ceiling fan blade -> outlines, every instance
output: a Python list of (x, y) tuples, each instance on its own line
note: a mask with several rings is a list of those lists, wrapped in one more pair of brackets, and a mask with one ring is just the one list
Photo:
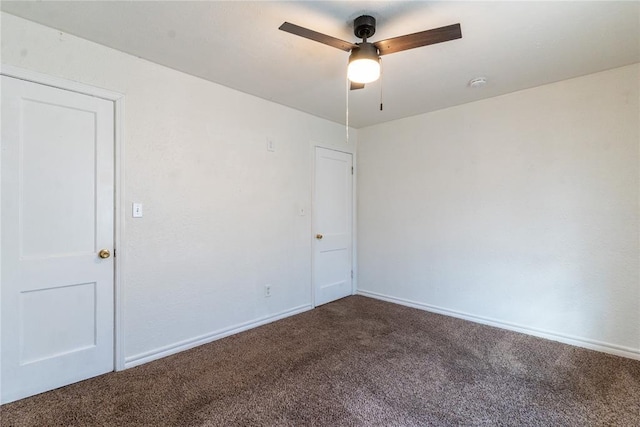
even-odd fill
[(280, 30), (315, 41), (349, 52), (354, 48), (357, 47), (355, 44), (330, 36), (287, 22), (284, 22), (279, 28)]
[(415, 48), (462, 38), (460, 23), (451, 25), (424, 31), (402, 36), (376, 42), (374, 44), (379, 51), (380, 55), (388, 54)]
[(365, 84), (363, 83), (350, 82), (350, 90), (354, 90), (363, 89), (365, 86)]

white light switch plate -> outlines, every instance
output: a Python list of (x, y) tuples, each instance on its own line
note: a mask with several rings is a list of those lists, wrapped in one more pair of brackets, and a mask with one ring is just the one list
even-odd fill
[(142, 203), (133, 203), (132, 208), (132, 216), (135, 218), (139, 218), (143, 217)]

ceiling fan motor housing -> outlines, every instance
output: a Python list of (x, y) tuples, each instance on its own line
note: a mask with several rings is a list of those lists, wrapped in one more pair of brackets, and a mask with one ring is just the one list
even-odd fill
[(350, 62), (360, 59), (366, 59), (379, 60), (378, 50), (374, 44), (368, 42), (358, 43), (358, 47), (353, 49), (349, 59), (349, 63)]
[(369, 38), (375, 34), (376, 26), (376, 21), (374, 17), (367, 15), (362, 15), (354, 20), (354, 33), (358, 38), (365, 39)]

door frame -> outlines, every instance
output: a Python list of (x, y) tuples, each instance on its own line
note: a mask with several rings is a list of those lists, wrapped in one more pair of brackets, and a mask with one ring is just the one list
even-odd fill
[(316, 261), (314, 236), (316, 232), (316, 221), (317, 217), (316, 208), (316, 156), (317, 148), (325, 149), (352, 155), (353, 176), (352, 181), (352, 224), (351, 235), (352, 255), (351, 267), (353, 272), (353, 276), (351, 282), (351, 295), (357, 295), (357, 280), (358, 276), (357, 263), (357, 211), (356, 174), (357, 170), (356, 163), (357, 155), (355, 151), (351, 151), (347, 149), (341, 149), (333, 145), (329, 145), (316, 143), (312, 143), (311, 146), (311, 214), (311, 228), (309, 236), (311, 244), (311, 290), (311, 306), (316, 309), (316, 285), (315, 281)]
[(0, 64), (0, 75), (87, 95), (107, 100), (113, 102), (114, 108), (114, 243), (114, 365), (115, 372), (125, 369), (124, 332), (123, 293), (124, 274), (125, 240), (124, 227), (126, 215), (125, 203), (124, 148), (124, 114), (125, 98), (124, 94), (57, 77), (9, 65)]

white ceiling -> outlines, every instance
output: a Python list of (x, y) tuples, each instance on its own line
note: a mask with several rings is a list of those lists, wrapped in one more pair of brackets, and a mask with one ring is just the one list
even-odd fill
[[(226, 86), (337, 122), (345, 123), (347, 53), (279, 30), (281, 23), (287, 21), (349, 41), (358, 41), (352, 33), (353, 19), (362, 14), (372, 14), (378, 21), (377, 31), (371, 42), (459, 22), (462, 28), (463, 39), (383, 56), (383, 87), (384, 111), (379, 111), (380, 81), (349, 94), (349, 121), (352, 126), (362, 127), (625, 65), (640, 62), (640, 1), (569, 2), (565, 1), (519, 2), (333, 1), (226, 1), (68, 1), (2, 1), (1, 10)], [(468, 88), (468, 80), (479, 76), (487, 77), (489, 83), (482, 89)]]

